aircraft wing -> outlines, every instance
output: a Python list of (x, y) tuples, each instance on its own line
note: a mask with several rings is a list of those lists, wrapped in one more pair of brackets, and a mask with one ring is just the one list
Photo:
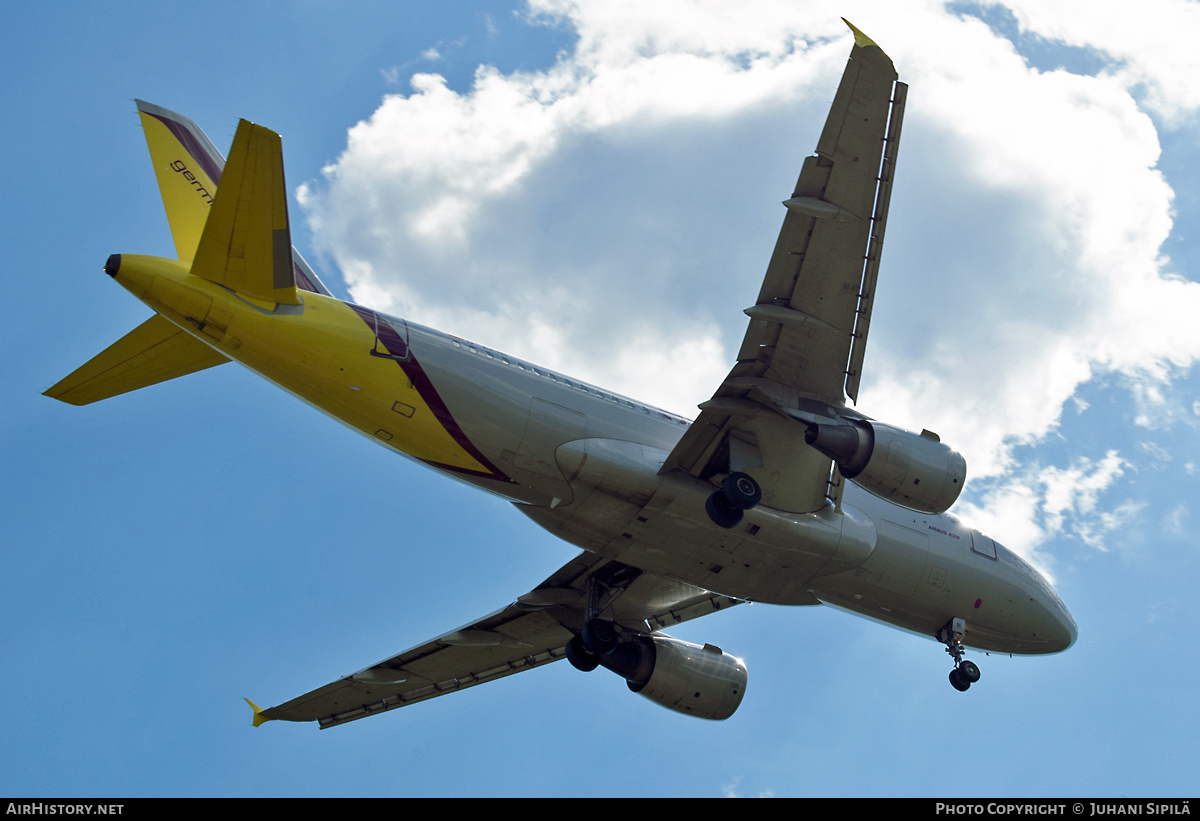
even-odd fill
[(583, 627), (590, 589), (602, 591), (598, 604), (605, 616), (623, 628), (647, 633), (737, 604), (737, 600), (650, 574), (584, 551), (532, 591), (498, 611), (273, 708), (255, 711), (255, 726), (267, 720), (317, 721), (322, 729), (408, 705), (551, 663), (565, 657), (565, 646)]
[(806, 158), (792, 196), (784, 202), (787, 212), (757, 300), (745, 313), (751, 318), (734, 367), (663, 465), (663, 471), (685, 470), (705, 480), (735, 471), (748, 472), (762, 485), (764, 503), (778, 509), (805, 513), (822, 507), (830, 490), (830, 460), (803, 443), (804, 422), (823, 420), (845, 411), (845, 397), (856, 402), (899, 138), (906, 86), (899, 82), (891, 60), (876, 44), (852, 26), (856, 41), (813, 157)]

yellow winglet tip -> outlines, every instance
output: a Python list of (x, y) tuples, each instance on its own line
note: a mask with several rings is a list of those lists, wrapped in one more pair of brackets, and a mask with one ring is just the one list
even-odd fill
[(273, 719), (266, 717), (262, 715), (262, 709), (247, 698), (243, 698), (253, 711), (253, 726), (257, 727), (264, 723)]
[(865, 47), (874, 46), (878, 48), (878, 44), (872, 40), (845, 18), (843, 16), (843, 20), (850, 29), (854, 35), (855, 45), (859, 47)]

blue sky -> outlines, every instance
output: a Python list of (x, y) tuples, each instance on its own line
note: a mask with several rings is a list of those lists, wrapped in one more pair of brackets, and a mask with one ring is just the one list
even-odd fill
[[(524, 4), (313, 3), (209, 4), (202, 19), (172, 17), (160, 3), (6, 5), (0, 14), (8, 160), (0, 178), (9, 295), (0, 412), (4, 519), (1, 793), (16, 795), (931, 795), (1185, 795), (1195, 792), (1197, 551), (1193, 536), (1200, 440), (1197, 130), (1196, 4), (1161, 0), (1140, 21), (1057, 3), (738, 3), (596, 3), (543, 0), (534, 16)], [(276, 722), (252, 730), (243, 696), (274, 705), (495, 609), (539, 583), (575, 553), (501, 502), (397, 458), (232, 365), (80, 409), (48, 400), (39, 393), (146, 317), (146, 309), (100, 272), (109, 253), (173, 253), (132, 100), (136, 97), (185, 113), (224, 151), (241, 116), (282, 133), (297, 244), (333, 291), (688, 414), (727, 371), (802, 158), (810, 153), (850, 45), (842, 14), (882, 44), (912, 87), (860, 407), (904, 427), (934, 429), (966, 455), (971, 482), (955, 510), (1048, 570), (1081, 627), (1078, 645), (1052, 658), (977, 657), (984, 679), (964, 695), (950, 689), (940, 645), (825, 608), (742, 607), (685, 625), (680, 638), (717, 644), (748, 662), (751, 683), (739, 713), (722, 724), (689, 720), (632, 695), (617, 677), (557, 665), (328, 731)]]

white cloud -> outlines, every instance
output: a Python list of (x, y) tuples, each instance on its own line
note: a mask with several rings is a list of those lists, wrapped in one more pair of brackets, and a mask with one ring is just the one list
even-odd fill
[(1176, 506), (1164, 516), (1164, 528), (1173, 535), (1179, 537), (1184, 537), (1187, 533), (1186, 524), (1191, 512), (1183, 505), (1181, 504)]
[(1169, 122), (1178, 124), (1200, 106), (1200, 87), (1193, 80), (1200, 72), (1200, 56), (1195, 47), (1195, 38), (1200, 29), (1200, 4), (1175, 0), (1146, 0), (1138, 5), (1136, 14), (1130, 14), (1128, 5), (1112, 0), (1056, 0), (1052, 2), (1033, 0), (1005, 0), (1002, 4), (1012, 10), (1022, 28), (1052, 41), (1104, 51), (1113, 61), (1108, 73), (1130, 91), (1144, 95), (1144, 103)]
[[(722, 793), (725, 798), (742, 798), (747, 797), (739, 792), (740, 784), (742, 779), (740, 776), (732, 779), (730, 783), (722, 784), (721, 789)], [(775, 794), (774, 790), (770, 789), (759, 790), (757, 795), (752, 797), (763, 798), (774, 798)]]
[(1101, 505), (1101, 498), (1112, 491), (1117, 481), (1132, 466), (1113, 449), (1098, 461), (1080, 457), (1068, 468), (1046, 466), (1033, 462), (992, 483), (976, 502), (964, 502), (955, 512), (989, 534), (1002, 533), (1005, 545), (1024, 556), (1052, 578), (1052, 561), (1044, 551), (1048, 543), (1062, 537), (1073, 538), (1098, 551), (1109, 550), (1108, 537), (1146, 509), (1144, 503), (1128, 499), (1113, 507)]
[[(577, 46), (544, 71), (504, 73), (480, 66), (470, 90), (455, 90), (434, 73), (412, 76), (412, 94), (387, 96), (371, 116), (351, 129), (345, 152), (300, 193), (318, 243), (340, 264), (354, 298), (690, 415), (728, 370), (782, 217), (781, 207), (803, 156), (811, 151), (851, 41), (838, 15), (845, 14), (885, 47), (912, 88), (862, 395), (864, 411), (916, 429), (929, 426), (966, 455), (973, 476), (1015, 479), (988, 497), (994, 512), (1032, 503), (1045, 518), (1027, 523), (1033, 543), (1096, 510), (1092, 487), (1107, 488), (1126, 463), (1115, 455), (1031, 482), (1015, 470), (1012, 447), (1047, 437), (1080, 384), (1111, 371), (1147, 398), (1200, 355), (1200, 285), (1166, 273), (1159, 249), (1172, 229), (1172, 190), (1156, 167), (1161, 146), (1147, 108), (1182, 128), (1200, 103), (1191, 38), (1151, 36), (1167, 29), (1195, 31), (1196, 4), (1158, 0), (1155, 14), (1102, 13), (1091, 3), (1007, 2), (1024, 29), (1051, 40), (1095, 50), (1105, 68), (1094, 76), (1036, 70), (979, 19), (947, 12), (941, 2), (741, 2), (534, 0), (530, 19), (575, 29)], [(1081, 539), (1101, 539), (1107, 525), (1097, 516), (1076, 528)], [(1070, 495), (1059, 485), (1084, 482)]]

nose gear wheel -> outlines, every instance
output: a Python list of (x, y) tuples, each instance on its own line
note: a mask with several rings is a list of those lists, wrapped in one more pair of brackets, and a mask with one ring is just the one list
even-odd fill
[(980, 670), (976, 664), (963, 658), (964, 651), (962, 639), (966, 632), (966, 624), (964, 619), (954, 618), (941, 628), (936, 635), (937, 640), (946, 646), (946, 651), (954, 659), (955, 665), (949, 676), (950, 683), (957, 691), (966, 691), (971, 685), (979, 680), (981, 676)]

